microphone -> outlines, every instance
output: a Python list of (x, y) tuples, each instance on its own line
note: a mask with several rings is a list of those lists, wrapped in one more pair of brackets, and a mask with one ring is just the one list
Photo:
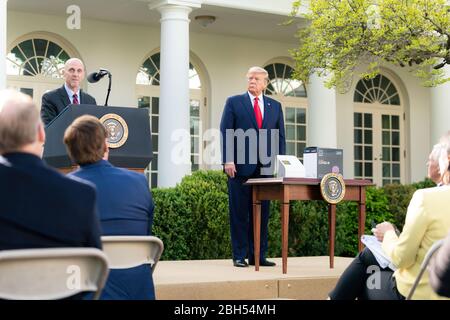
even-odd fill
[(94, 72), (88, 75), (87, 80), (91, 83), (96, 83), (106, 75), (108, 75), (109, 81), (107, 92), (106, 100), (105, 102), (105, 106), (108, 106), (108, 101), (111, 89), (112, 75), (107, 69), (100, 68), (99, 71), (100, 72)]
[(101, 69), (103, 68), (99, 69), (99, 72), (94, 72), (90, 74), (89, 74), (87, 78), (88, 82), (92, 83), (96, 83), (97, 82), (105, 76), (106, 75), (111, 73), (106, 69)]

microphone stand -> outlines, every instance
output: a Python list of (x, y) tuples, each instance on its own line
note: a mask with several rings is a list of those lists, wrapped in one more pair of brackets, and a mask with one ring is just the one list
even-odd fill
[(107, 93), (105, 104), (105, 106), (108, 106), (108, 101), (111, 89), (112, 77), (111, 73), (109, 71), (108, 73), (109, 83)]

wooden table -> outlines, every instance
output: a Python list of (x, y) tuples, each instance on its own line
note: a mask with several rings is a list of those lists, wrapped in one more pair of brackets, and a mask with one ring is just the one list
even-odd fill
[[(253, 208), (254, 238), (255, 270), (259, 272), (261, 209), (261, 200), (279, 200), (281, 204), (282, 249), (282, 269), (283, 275), (287, 273), (288, 236), (289, 216), (289, 202), (292, 200), (323, 200), (320, 190), (320, 179), (302, 178), (259, 178), (255, 179), (249, 179), (246, 184), (252, 186)], [(365, 187), (372, 185), (374, 184), (368, 180), (348, 180), (344, 180), (346, 188), (345, 196), (342, 201), (357, 201), (359, 210), (358, 223), (358, 249), (360, 252), (363, 248), (360, 238), (364, 234), (365, 220), (365, 202), (366, 198)], [(335, 235), (336, 205), (328, 204), (329, 222), (329, 238), (330, 268), (334, 268), (334, 251)]]

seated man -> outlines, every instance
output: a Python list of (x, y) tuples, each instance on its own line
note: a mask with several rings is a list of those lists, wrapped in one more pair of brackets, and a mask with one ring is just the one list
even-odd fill
[(0, 250), (30, 248), (65, 247), (92, 247), (101, 248), (99, 222), (96, 215), (96, 195), (94, 187), (66, 177), (55, 170), (45, 165), (41, 159), (45, 138), (45, 134), (38, 110), (29, 96), (10, 90), (0, 92), (0, 202), (1, 206), (0, 215)]
[[(45, 137), (43, 125), (40, 119), (39, 112), (30, 97), (15, 91), (0, 91), (0, 207), (0, 250), (36, 248), (65, 247), (92, 247), (101, 248), (99, 221), (96, 214), (96, 193), (93, 186), (66, 177), (55, 170), (45, 165), (41, 158)], [(71, 297), (80, 299), (82, 294)]]
[[(66, 144), (69, 155), (74, 162), (80, 165), (80, 169), (70, 174), (96, 184), (98, 196), (98, 207), (103, 235), (150, 235), (153, 218), (154, 205), (147, 181), (145, 176), (125, 169), (117, 168), (107, 161), (109, 152), (107, 141), (107, 131), (97, 118), (90, 116), (80, 116), (67, 129), (64, 136), (64, 143)], [(154, 299), (154, 288), (151, 276), (151, 269), (149, 265), (145, 265), (134, 268), (111, 270), (107, 283), (103, 291), (101, 299)]]

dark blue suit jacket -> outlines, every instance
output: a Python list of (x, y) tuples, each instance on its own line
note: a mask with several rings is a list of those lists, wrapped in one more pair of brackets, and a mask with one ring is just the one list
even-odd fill
[[(42, 96), (41, 115), (42, 120), (45, 125), (49, 124), (52, 120), (68, 106), (71, 102), (64, 85), (63, 86), (54, 90), (50, 91), (46, 93)], [(94, 97), (84, 92), (80, 88), (80, 104), (89, 104), (96, 105), (96, 101)]]
[[(101, 160), (93, 164), (83, 166), (69, 175), (84, 179), (96, 185), (98, 197), (98, 211), (101, 223), (102, 235), (150, 235), (153, 221), (153, 213), (154, 205), (147, 180), (144, 175), (124, 169), (115, 167), (105, 160)], [(154, 299), (154, 289), (150, 265), (145, 265), (134, 268), (111, 270), (107, 283), (102, 294), (102, 299)]]
[(59, 247), (94, 247), (101, 248), (99, 223), (95, 210), (96, 193), (93, 186), (68, 178), (51, 168), (46, 166), (40, 158), (28, 153), (9, 153), (0, 158), (0, 250), (13, 249)]
[[(266, 129), (267, 136), (262, 135), (263, 130), (258, 130), (252, 103), (247, 92), (241, 95), (232, 96), (227, 99), (222, 116), (220, 127), (222, 138), (222, 163), (231, 162), (235, 163), (238, 176), (248, 177), (254, 174), (257, 167), (258, 163), (264, 167), (270, 167), (269, 157), (273, 160), (277, 154), (285, 154), (286, 147), (284, 122), (281, 104), (277, 101), (267, 96), (263, 96), (264, 104), (264, 113), (262, 129)], [(230, 129), (235, 130), (242, 129), (246, 136), (256, 140), (257, 143), (250, 143), (250, 138), (245, 138), (245, 143), (239, 142), (240, 138), (231, 131), (227, 132)], [(265, 144), (265, 149), (260, 148)], [(278, 136), (274, 133), (278, 130)], [(275, 139), (271, 140), (272, 134)]]

